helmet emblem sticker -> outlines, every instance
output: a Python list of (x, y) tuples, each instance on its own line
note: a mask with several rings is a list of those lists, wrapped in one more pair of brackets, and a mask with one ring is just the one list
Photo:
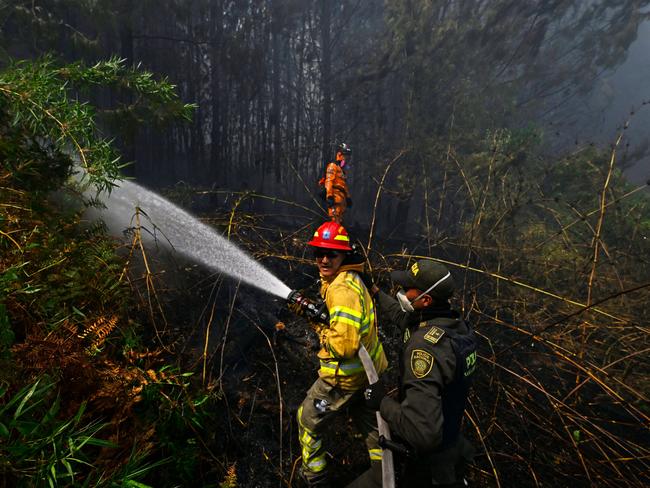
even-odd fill
[(419, 267), (417, 262), (413, 264), (411, 268), (411, 273), (412, 271), (413, 276), (417, 276), (417, 275), (419, 271)]
[(329, 230), (324, 230), (323, 233), (323, 239), (327, 240), (330, 239), (331, 234)]

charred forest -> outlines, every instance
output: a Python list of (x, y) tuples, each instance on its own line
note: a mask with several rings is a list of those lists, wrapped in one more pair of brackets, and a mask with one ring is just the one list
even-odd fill
[[(650, 178), (647, 134), (640, 143), (629, 132), (650, 108), (649, 82), (626, 96), (635, 101), (607, 138), (593, 139), (586, 127), (609, 112), (591, 113), (588, 102), (609, 86), (605, 81), (622, 66), (650, 18), (650, 0), (390, 0), (139, 0), (0, 0), (0, 486), (176, 487), (297, 487), (301, 455), (295, 412), (318, 373), (317, 338), (306, 319), (290, 313), (284, 298), (237, 271), (238, 261), (219, 266), (175, 246), (175, 236), (202, 256), (224, 256), (219, 249), (234, 246), (289, 288), (316, 298), (318, 271), (305, 243), (329, 216), (317, 182), (342, 141), (353, 149), (346, 171), (351, 198), (343, 223), (365, 258), (368, 272), (384, 292), (396, 291), (388, 273), (427, 258), (448, 266), (458, 287), (452, 302), (479, 337), (476, 375), (462, 429), (477, 451), (466, 480), (476, 487), (641, 487), (650, 484)], [(343, 418), (330, 433), (336, 486), (344, 486), (368, 467), (363, 442)], [(389, 359), (388, 383), (397, 385), (399, 334), (380, 320), (380, 336)], [(136, 183), (138, 202), (127, 208), (113, 204)], [(147, 209), (153, 194), (165, 198), (159, 218)], [(633, 166), (647, 172), (642, 183), (632, 183), (626, 172)]]

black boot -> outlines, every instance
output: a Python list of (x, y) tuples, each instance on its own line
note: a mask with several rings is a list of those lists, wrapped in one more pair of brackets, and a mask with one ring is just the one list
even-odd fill
[(329, 477), (326, 469), (320, 472), (316, 473), (301, 468), (299, 472), (299, 477), (302, 481), (302, 486), (309, 488), (331, 488), (331, 485), (329, 481)]
[(382, 469), (381, 462), (372, 462), (370, 468), (345, 487), (348, 488), (382, 488)]

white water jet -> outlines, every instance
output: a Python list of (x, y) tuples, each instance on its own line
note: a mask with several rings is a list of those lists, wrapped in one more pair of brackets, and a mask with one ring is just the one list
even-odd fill
[[(231, 242), (222, 236), (213, 228), (201, 222), (190, 214), (159, 195), (133, 182), (125, 180), (111, 191), (110, 196), (105, 195), (101, 198), (107, 209), (91, 209), (90, 214), (100, 216), (113, 234), (121, 235), (124, 230), (134, 226), (133, 216), (138, 208), (147, 216), (140, 214), (140, 225), (153, 233), (156, 226), (156, 237), (159, 243), (170, 244), (178, 252), (216, 271), (221, 272), (241, 281), (284, 299), (291, 293), (291, 289), (264, 267)], [(149, 233), (142, 231), (143, 241)]]

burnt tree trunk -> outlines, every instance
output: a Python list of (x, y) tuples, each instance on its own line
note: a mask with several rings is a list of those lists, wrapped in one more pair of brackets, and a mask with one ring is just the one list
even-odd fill
[(326, 160), (329, 156), (329, 145), (331, 141), (331, 117), (332, 107), (331, 72), (332, 68), (331, 53), (331, 0), (321, 0), (321, 79), (322, 101), (322, 114), (321, 118), (322, 128), (322, 161)]
[(222, 106), (222, 53), (223, 23), (223, 0), (213, 0), (210, 4), (211, 31), (210, 72), (211, 114), (211, 130), (210, 153), (208, 166), (209, 181), (214, 182), (225, 168), (226, 162), (222, 160), (223, 129)]

